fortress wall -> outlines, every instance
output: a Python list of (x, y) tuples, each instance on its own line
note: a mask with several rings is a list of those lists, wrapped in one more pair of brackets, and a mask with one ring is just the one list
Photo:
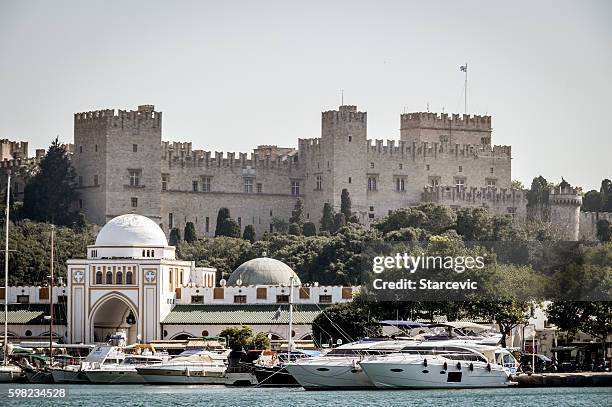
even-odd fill
[[(224, 207), (228, 208), (233, 219), (237, 221), (241, 218), (241, 234), (247, 224), (251, 224), (255, 227), (257, 238), (261, 238), (264, 233), (270, 230), (273, 217), (288, 220), (295, 204), (297, 197), (289, 195), (259, 194), (251, 194), (222, 192), (202, 193), (183, 191), (168, 191), (161, 193), (162, 226), (165, 231), (169, 233), (169, 214), (172, 213), (173, 227), (179, 227), (182, 235), (186, 222), (193, 221), (198, 237), (214, 236), (217, 215), (219, 208)], [(206, 227), (208, 217), (208, 232)]]
[(584, 240), (593, 241), (597, 241), (597, 222), (602, 219), (608, 220), (612, 225), (612, 213), (606, 212), (585, 212), (581, 211), (579, 215), (579, 238)]

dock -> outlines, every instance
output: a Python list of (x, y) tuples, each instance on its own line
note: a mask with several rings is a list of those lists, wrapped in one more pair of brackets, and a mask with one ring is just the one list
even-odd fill
[(601, 387), (612, 386), (612, 372), (581, 372), (579, 373), (558, 373), (526, 374), (521, 374), (514, 377), (514, 381), (517, 381), (519, 387)]

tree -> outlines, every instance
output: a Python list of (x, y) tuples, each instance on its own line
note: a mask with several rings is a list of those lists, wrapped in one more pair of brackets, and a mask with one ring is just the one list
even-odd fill
[(582, 211), (591, 212), (600, 212), (602, 208), (602, 197), (600, 192), (595, 190), (591, 190), (586, 193), (583, 198), (581, 209)]
[(606, 350), (606, 339), (612, 332), (612, 302), (576, 302), (560, 301), (554, 302), (547, 307), (546, 312), (550, 322), (557, 326), (561, 330), (566, 332), (572, 336), (577, 332), (581, 331), (601, 340), (602, 344), (604, 357), (607, 357)]
[(519, 180), (512, 180), (511, 183), (511, 188), (514, 189), (522, 190), (525, 189), (524, 184)]
[(187, 222), (184, 229), (184, 239), (185, 241), (190, 243), (196, 240), (197, 240), (196, 231), (193, 222)]
[(239, 327), (231, 326), (223, 329), (218, 335), (227, 339), (228, 347), (234, 350), (248, 349), (252, 342), (252, 338), (253, 334), (252, 328), (248, 326), (241, 326)]
[(169, 240), (169, 244), (172, 246), (179, 246), (181, 242), (181, 238), (180, 231), (178, 228), (173, 228), (170, 233)]
[(255, 229), (253, 225), (247, 225), (244, 230), (242, 238), (252, 243), (255, 241), (256, 233), (255, 234)]
[(602, 242), (608, 242), (612, 240), (612, 228), (611, 224), (608, 220), (604, 219), (599, 219), (596, 224), (596, 234), (598, 239)]
[(527, 323), (531, 310), (532, 306), (531, 302), (511, 300), (504, 300), (500, 301), (474, 301), (465, 304), (469, 308), (468, 312), (471, 316), (480, 318), (487, 317), (493, 320), (497, 323), (499, 330), (502, 335), (501, 342), (502, 347), (506, 348), (506, 338), (516, 326)]
[(343, 189), (341, 195), (341, 207), (340, 211), (344, 216), (347, 223), (357, 223), (357, 219), (354, 215), (352, 211), (352, 205), (350, 195), (348, 189)]
[(240, 237), (240, 227), (236, 221), (231, 218), (230, 212), (228, 208), (223, 207), (219, 209), (217, 217), (217, 222), (215, 232), (215, 236)]
[(304, 221), (303, 216), (303, 202), (301, 198), (297, 198), (294, 208), (292, 212), (292, 215), (289, 220), (289, 224), (294, 223), (298, 225), (301, 230), (302, 225)]
[(323, 207), (323, 212), (322, 217), (320, 221), (320, 231), (326, 231), (331, 232), (334, 228), (334, 219), (333, 208), (329, 203), (325, 203)]
[(601, 212), (612, 212), (612, 181), (608, 179), (603, 179), (601, 185), (600, 189), (601, 201)]
[(545, 178), (541, 175), (533, 179), (530, 190), (526, 193), (527, 201), (527, 206), (530, 210), (529, 215), (532, 218), (542, 217), (543, 220), (548, 220), (550, 215), (549, 210), (549, 197), (551, 186)]
[(259, 332), (252, 338), (250, 346), (253, 349), (261, 350), (262, 349), (270, 349), (271, 344), (267, 333), (263, 332)]
[(280, 218), (274, 217), (272, 220), (273, 229), (277, 232), (281, 234), (286, 234), (288, 231), (289, 227), (289, 223), (285, 220)]
[(22, 209), (22, 217), (37, 221), (50, 222), (60, 225), (69, 225), (76, 221), (78, 213), (74, 208), (79, 195), (76, 190), (76, 175), (69, 159), (64, 144), (63, 146), (56, 137), (49, 148), (46, 155), (40, 162), (40, 170), (27, 183), (24, 192), (24, 201)]
[(335, 233), (339, 231), (346, 223), (346, 219), (344, 214), (340, 212), (339, 212), (334, 215), (333, 225), (333, 229), (332, 232)]
[(302, 229), (303, 235), (307, 237), (314, 236), (316, 235), (316, 227), (314, 223), (312, 222), (305, 222)]
[(326, 308), (313, 320), (313, 335), (314, 341), (320, 344), (329, 344), (336, 345), (340, 339), (343, 343), (348, 343), (367, 336), (376, 336), (381, 334), (380, 326), (370, 324), (370, 309), (367, 303), (363, 303), (357, 299), (351, 302), (337, 304)]
[(288, 229), (288, 234), (298, 236), (302, 234), (302, 230), (299, 224), (295, 223), (290, 223)]

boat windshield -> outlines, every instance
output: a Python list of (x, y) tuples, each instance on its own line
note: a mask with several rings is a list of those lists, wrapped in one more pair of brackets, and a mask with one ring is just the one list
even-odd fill
[(419, 355), (437, 355), (448, 359), (455, 360), (476, 361), (487, 362), (487, 359), (481, 354), (470, 349), (449, 346), (441, 347), (437, 347), (433, 346), (429, 347), (425, 346), (418, 346), (416, 347), (406, 347), (401, 350), (401, 353)]

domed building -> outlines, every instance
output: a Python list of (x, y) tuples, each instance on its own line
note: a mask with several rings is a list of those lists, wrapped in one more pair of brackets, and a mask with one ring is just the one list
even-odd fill
[(287, 264), (275, 259), (266, 257), (262, 257), (247, 261), (239, 266), (230, 276), (227, 281), (227, 286), (267, 286), (284, 285), (289, 286), (292, 279), (294, 287), (301, 285), (301, 281), (295, 272)]
[(184, 286), (195, 283), (200, 286), (214, 287), (215, 281), (215, 269), (194, 268), (191, 262), (175, 260), (175, 247), (170, 246), (162, 229), (149, 218), (134, 214), (127, 214), (113, 218), (99, 231), (94, 245), (88, 246), (86, 259), (76, 259), (67, 261), (68, 283), (68, 335), (71, 343), (90, 343), (104, 341), (118, 330), (125, 330), (129, 344), (140, 340), (145, 342), (161, 338), (160, 322), (167, 316)]

